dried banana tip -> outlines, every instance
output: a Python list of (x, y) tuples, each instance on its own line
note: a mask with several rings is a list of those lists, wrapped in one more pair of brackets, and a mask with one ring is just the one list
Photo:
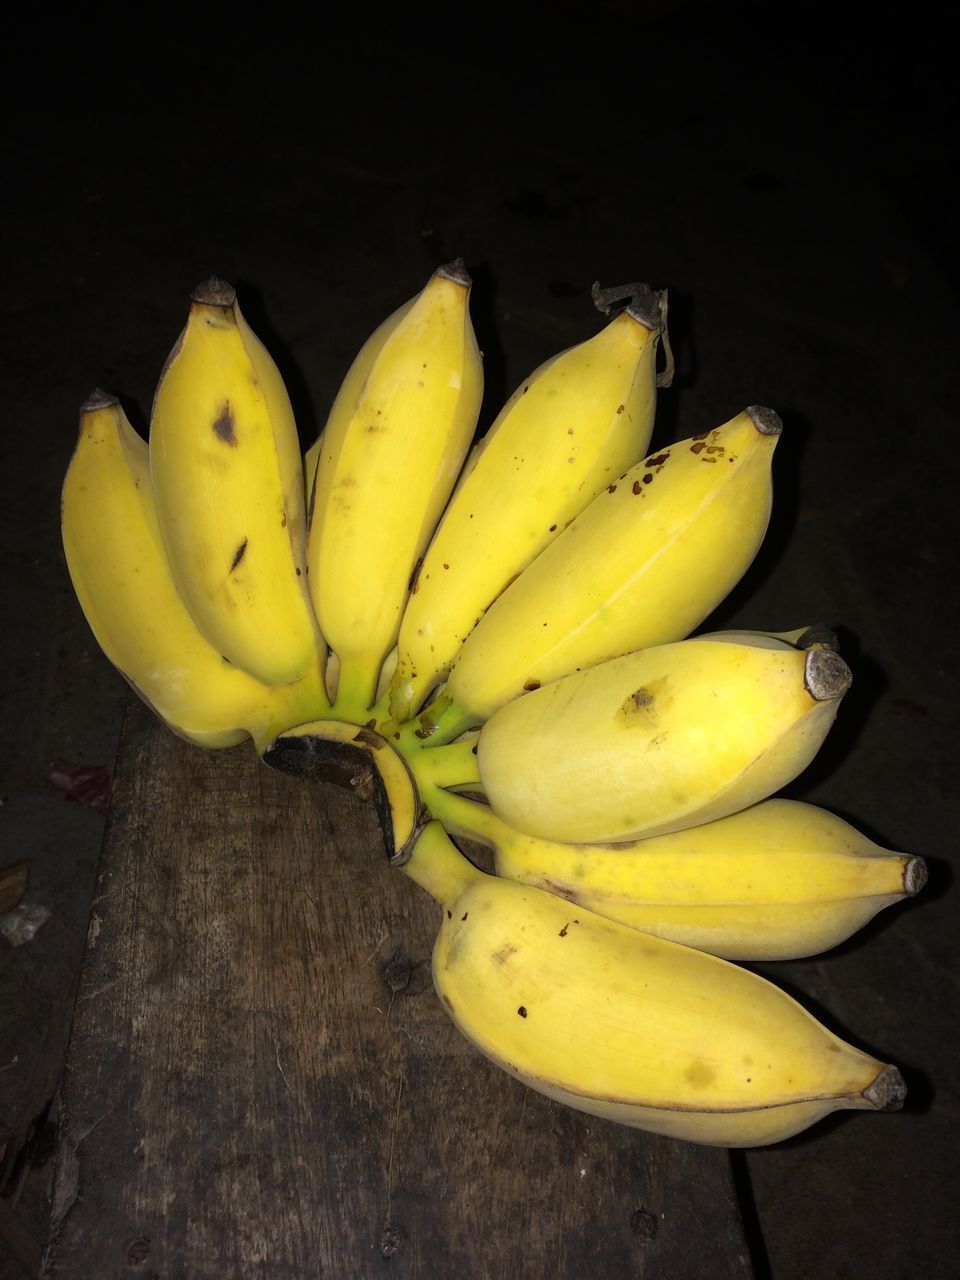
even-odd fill
[(624, 310), (636, 321), (657, 334), (665, 329), (665, 322), (667, 298), (666, 291), (656, 291), (645, 282), (635, 282), (617, 286), (601, 288), (598, 280), (592, 284), (591, 295), (595, 309), (608, 316), (615, 311)]
[(662, 327), (663, 317), (659, 296), (653, 289), (646, 285), (637, 285), (637, 292), (633, 294), (626, 309), (628, 314), (635, 320), (655, 333), (659, 333)]
[(909, 859), (904, 868), (904, 891), (909, 896), (916, 896), (925, 886), (928, 880), (928, 869), (925, 861), (922, 857), (914, 856)]
[(438, 275), (466, 288), (470, 288), (472, 284), (472, 278), (466, 269), (463, 259), (459, 257), (437, 269)]
[(907, 1091), (906, 1084), (899, 1070), (894, 1065), (887, 1065), (863, 1092), (862, 1096), (871, 1106), (882, 1111), (896, 1111), (901, 1109), (904, 1103)]
[(852, 675), (849, 668), (840, 655), (830, 650), (815, 649), (807, 651), (804, 666), (804, 685), (811, 697), (818, 701), (838, 700), (846, 693), (852, 682)]
[(226, 307), (232, 307), (236, 300), (236, 292), (233, 286), (227, 282), (215, 276), (211, 277), (197, 285), (190, 295), (191, 301), (203, 305)]
[(764, 406), (752, 405), (745, 410), (751, 418), (758, 431), (765, 435), (778, 436), (782, 433), (783, 427), (782, 421), (778, 414), (772, 409)]
[(90, 394), (80, 409), (81, 414), (91, 413), (119, 404), (117, 397), (97, 387)]

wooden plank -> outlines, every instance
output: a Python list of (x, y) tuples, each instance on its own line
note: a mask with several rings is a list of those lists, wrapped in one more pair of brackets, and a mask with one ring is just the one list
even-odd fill
[(4, 1199), (0, 1198), (0, 1259), (5, 1251), (18, 1262), (26, 1275), (32, 1279), (41, 1275), (42, 1250), (41, 1245)]
[(438, 909), (413, 883), (386, 865), (372, 809), (352, 793), (271, 773), (248, 748), (209, 754), (180, 742), (133, 703), (125, 726), (66, 1075), (48, 1276), (255, 1277), (434, 1277), (495, 1278), (746, 1277), (751, 1275), (725, 1152), (651, 1136), (574, 1112), (528, 1091), (477, 1054), (447, 1020), (432, 990), (429, 962)]
[(0, 867), (0, 915), (4, 914), (15, 909), (25, 893), (28, 879), (28, 864), (26, 860), (21, 861)]

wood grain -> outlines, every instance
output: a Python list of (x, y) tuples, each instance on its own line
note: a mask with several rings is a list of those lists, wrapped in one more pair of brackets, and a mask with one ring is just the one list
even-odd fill
[(430, 953), (439, 910), (407, 877), (387, 866), (373, 810), (349, 792), (272, 773), (246, 748), (206, 753), (177, 740), (134, 702), (124, 730), (65, 1081), (53, 1235), (43, 1273), (49, 1276), (190, 1278), (413, 1277), (472, 1280), (747, 1277), (751, 1274), (725, 1152), (651, 1136), (574, 1112), (527, 1090), (476, 1053), (446, 1019), (430, 983)]

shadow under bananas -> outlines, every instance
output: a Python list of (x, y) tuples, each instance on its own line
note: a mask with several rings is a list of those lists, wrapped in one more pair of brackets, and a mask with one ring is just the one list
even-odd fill
[(760, 1217), (757, 1208), (745, 1150), (734, 1148), (729, 1151), (731, 1173), (736, 1200), (740, 1212), (744, 1235), (749, 1253), (754, 1280), (775, 1280), (771, 1268)]

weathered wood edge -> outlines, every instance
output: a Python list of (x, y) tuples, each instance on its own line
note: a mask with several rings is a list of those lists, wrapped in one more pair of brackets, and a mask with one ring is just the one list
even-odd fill
[(371, 811), (347, 793), (270, 775), (247, 750), (205, 754), (178, 742), (135, 702), (128, 708), (118, 758), (115, 808), (108, 822), (64, 1084), (52, 1238), (45, 1261), (45, 1276), (370, 1276), (559, 1277), (749, 1277), (750, 1270), (726, 1152), (690, 1146), (584, 1116), (532, 1094), (479, 1057), (446, 1020), (430, 987), (429, 959), (436, 909), (406, 878), (384, 867)]

